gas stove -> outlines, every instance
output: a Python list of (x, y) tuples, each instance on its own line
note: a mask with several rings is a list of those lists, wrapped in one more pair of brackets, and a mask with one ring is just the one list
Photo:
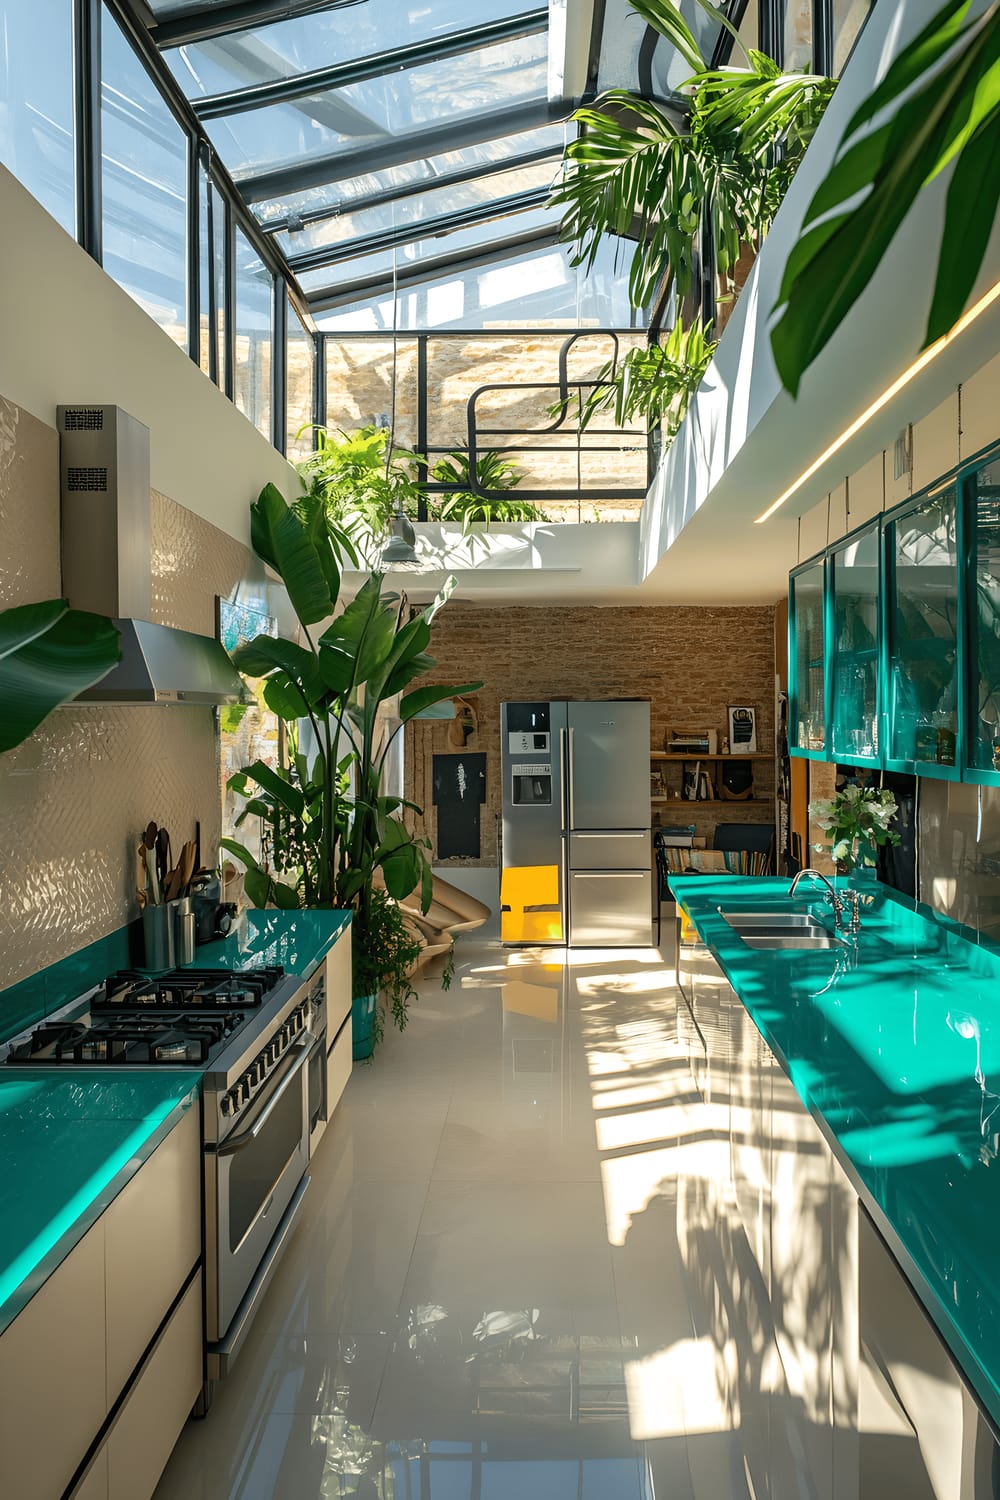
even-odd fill
[(313, 1134), (326, 1118), (327, 1014), (324, 965), (303, 977), (288, 976), (277, 966), (240, 972), (187, 968), (156, 976), (123, 969), (6, 1045), (6, 1063), (65, 1070), (182, 1067), (200, 1071), (204, 1228), (206, 1368), (209, 1383), (226, 1372), (235, 1358), (302, 1208)]
[(130, 969), (111, 974), (73, 1014), (64, 1014), (36, 1028), (10, 1046), (7, 1061), (12, 1064), (82, 1066), (206, 1066), (214, 1062), (281, 988), (284, 975), (281, 968), (266, 968), (234, 974), (214, 970), (185, 969), (154, 977)]

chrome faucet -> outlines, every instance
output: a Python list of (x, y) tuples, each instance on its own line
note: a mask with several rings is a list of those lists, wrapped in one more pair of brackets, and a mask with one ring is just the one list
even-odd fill
[[(811, 877), (821, 882), (827, 889), (833, 907), (836, 929), (855, 935), (860, 931), (860, 913), (861, 895), (856, 891), (848, 889), (838, 893), (827, 877), (820, 872), (810, 868), (805, 868), (796, 874), (790, 886), (788, 894), (790, 899), (794, 897), (799, 883), (806, 877)], [(849, 909), (849, 915), (845, 920), (845, 907)]]

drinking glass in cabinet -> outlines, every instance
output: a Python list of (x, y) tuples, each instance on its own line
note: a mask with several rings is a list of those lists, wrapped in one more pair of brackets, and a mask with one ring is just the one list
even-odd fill
[(821, 752), (825, 749), (825, 695), (824, 564), (818, 561), (793, 575), (791, 600), (795, 675), (791, 722), (794, 741), (798, 748), (806, 751)]
[(892, 523), (891, 547), (895, 586), (891, 602), (890, 758), (897, 761), (926, 765), (955, 766), (958, 719), (958, 561), (956, 489), (952, 487), (921, 502)]
[(879, 534), (877, 524), (850, 540), (832, 554), (831, 583), (833, 597), (832, 748), (835, 756), (853, 759), (875, 759), (878, 751), (877, 706), (879, 587)]
[(974, 572), (969, 609), (970, 627), (969, 648), (974, 699), (970, 703), (970, 733), (968, 739), (968, 764), (977, 769), (1000, 771), (1000, 459), (981, 467), (968, 481), (972, 560)]

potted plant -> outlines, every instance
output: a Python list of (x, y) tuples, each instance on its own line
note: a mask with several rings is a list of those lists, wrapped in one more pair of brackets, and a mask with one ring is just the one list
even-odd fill
[[(508, 492), (519, 485), (523, 476), (516, 466), (495, 450), (487, 450), (477, 456), (474, 477), (468, 452), (456, 450), (439, 459), (431, 471), (432, 479), (453, 487), (442, 494), (436, 507), (436, 518), (445, 522), (461, 522), (463, 534), (468, 534), (473, 524), (482, 523), (487, 530), (492, 521), (507, 523), (548, 521), (548, 516), (531, 502), (512, 497)], [(496, 496), (483, 491), (497, 491)]]
[(400, 907), (382, 889), (371, 889), (365, 902), (356, 911), (352, 924), (352, 1023), (353, 1059), (359, 1060), (369, 1057), (382, 1038), (384, 1011), (389, 1011), (398, 1029), (403, 1030), (407, 1023), (409, 1002), (417, 997), (411, 977), (421, 951), (421, 945), (408, 927)]
[[(382, 772), (395, 734), (416, 714), (455, 695), (477, 690), (482, 684), (410, 686), (435, 665), (428, 653), (432, 621), (455, 587), (452, 579), (428, 608), (408, 620), (402, 599), (383, 592), (383, 576), (374, 573), (339, 614), (343, 536), (331, 521), (322, 495), (314, 489), (289, 506), (273, 485), (268, 485), (250, 509), (253, 549), (282, 579), (300, 623), (305, 644), (263, 634), (235, 651), (232, 660), (241, 671), (264, 680), (263, 699), (288, 727), (289, 753), (276, 770), (258, 761), (240, 771), (230, 784), (246, 799), (241, 818), (260, 816), (265, 832), (260, 860), (234, 839), (222, 843), (246, 868), (246, 890), (255, 904), (294, 909), (304, 906), (351, 908), (365, 941), (375, 927), (371, 905), (379, 880), (392, 900), (402, 900), (419, 887), (424, 910), (430, 904), (431, 878), (427, 840), (413, 836), (402, 820), (403, 799), (382, 794)], [(405, 1010), (394, 987), (396, 949), (385, 957), (390, 1007), (397, 1022)], [(394, 705), (393, 730), (380, 737), (387, 705)], [(304, 726), (311, 746), (303, 750)]]
[(368, 563), (376, 562), (376, 555), (395, 515), (416, 516), (421, 490), (416, 471), (423, 461), (419, 455), (394, 447), (390, 428), (368, 425), (349, 431), (314, 427), (316, 450), (296, 466), (307, 488), (322, 499), (329, 519), (352, 530)]
[(898, 811), (895, 797), (891, 791), (851, 781), (831, 799), (816, 800), (810, 806), (810, 816), (820, 828), (828, 833), (828, 842), (813, 845), (818, 852), (827, 852), (837, 864), (839, 873), (849, 877), (856, 871), (875, 867), (878, 848), (886, 844), (899, 845), (899, 835), (888, 826)]

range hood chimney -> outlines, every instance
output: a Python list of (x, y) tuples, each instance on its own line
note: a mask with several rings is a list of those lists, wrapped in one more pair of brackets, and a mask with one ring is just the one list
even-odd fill
[(63, 592), (72, 607), (111, 616), (122, 633), (122, 659), (106, 678), (74, 699), (76, 703), (109, 705), (135, 703), (227, 704), (241, 701), (241, 681), (221, 643), (212, 638), (152, 623), (149, 430), (116, 405), (59, 406), (62, 567)]

